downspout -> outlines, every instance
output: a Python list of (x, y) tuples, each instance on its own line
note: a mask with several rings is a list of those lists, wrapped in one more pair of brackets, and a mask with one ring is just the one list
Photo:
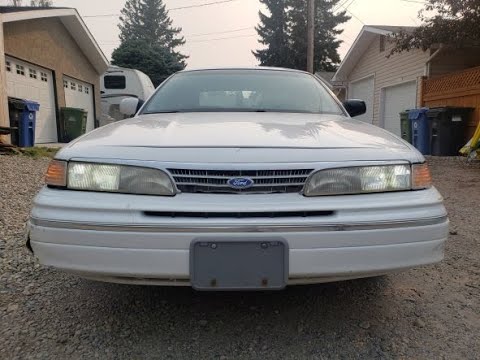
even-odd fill
[[(0, 13), (0, 126), (5, 127), (9, 127), (10, 125), (9, 115), (8, 108), (8, 101), (6, 80), (5, 65), (4, 37), (3, 15)], [(0, 135), (0, 141), (7, 144), (11, 143), (10, 135)]]
[(424, 75), (427, 77), (429, 77), (431, 72), (431, 63), (440, 53), (444, 48), (444, 44), (440, 44), (439, 48), (431, 55), (427, 61), (425, 66), (425, 70)]

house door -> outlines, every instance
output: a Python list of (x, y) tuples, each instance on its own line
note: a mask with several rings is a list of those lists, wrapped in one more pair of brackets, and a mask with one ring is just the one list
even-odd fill
[(95, 126), (95, 115), (94, 98), (93, 85), (71, 78), (64, 76), (64, 85), (66, 106), (69, 107), (82, 109), (88, 112), (86, 130), (88, 132), (93, 130)]
[(36, 117), (35, 140), (36, 143), (51, 143), (57, 141), (57, 128), (54, 84), (52, 71), (39, 66), (34, 65), (6, 56), (6, 74), (7, 92), (8, 96), (35, 101), (41, 105)]
[(400, 113), (406, 110), (416, 108), (416, 100), (417, 90), (416, 81), (413, 81), (395, 86), (384, 88), (383, 93), (383, 125), (384, 128), (398, 136), (401, 136), (400, 121)]
[(350, 83), (348, 98), (351, 99), (356, 99), (363, 100), (366, 104), (367, 108), (367, 112), (363, 115), (354, 118), (371, 124), (373, 123), (373, 115), (374, 93), (374, 77), (372, 76), (364, 79)]

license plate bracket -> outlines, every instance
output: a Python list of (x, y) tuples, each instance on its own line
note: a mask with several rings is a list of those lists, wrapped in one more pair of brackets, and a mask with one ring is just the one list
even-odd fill
[(190, 252), (190, 276), (192, 287), (197, 290), (212, 291), (270, 290), (280, 290), (286, 287), (288, 276), (288, 243), (283, 239), (271, 238), (265, 239), (234, 240), (230, 241), (219, 239), (197, 239), (192, 242)]

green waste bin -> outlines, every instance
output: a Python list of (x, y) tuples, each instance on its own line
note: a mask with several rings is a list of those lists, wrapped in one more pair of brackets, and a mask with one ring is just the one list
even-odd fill
[(411, 144), (412, 142), (412, 129), (411, 122), (409, 119), (409, 111), (405, 111), (400, 113), (401, 131), (401, 135), (402, 139), (403, 139)]
[(86, 131), (86, 127), (88, 112), (79, 108), (75, 108), (65, 107), (61, 109), (60, 137), (60, 142), (67, 143), (83, 135)]

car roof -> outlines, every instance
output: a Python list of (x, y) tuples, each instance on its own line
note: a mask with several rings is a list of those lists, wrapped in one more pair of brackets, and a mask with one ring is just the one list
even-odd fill
[(287, 68), (276, 67), (254, 66), (249, 67), (216, 67), (198, 68), (188, 69), (180, 71), (180, 73), (196, 72), (203, 71), (211, 71), (224, 70), (247, 71), (269, 71), (290, 72), (308, 74), (313, 75), (305, 71)]

